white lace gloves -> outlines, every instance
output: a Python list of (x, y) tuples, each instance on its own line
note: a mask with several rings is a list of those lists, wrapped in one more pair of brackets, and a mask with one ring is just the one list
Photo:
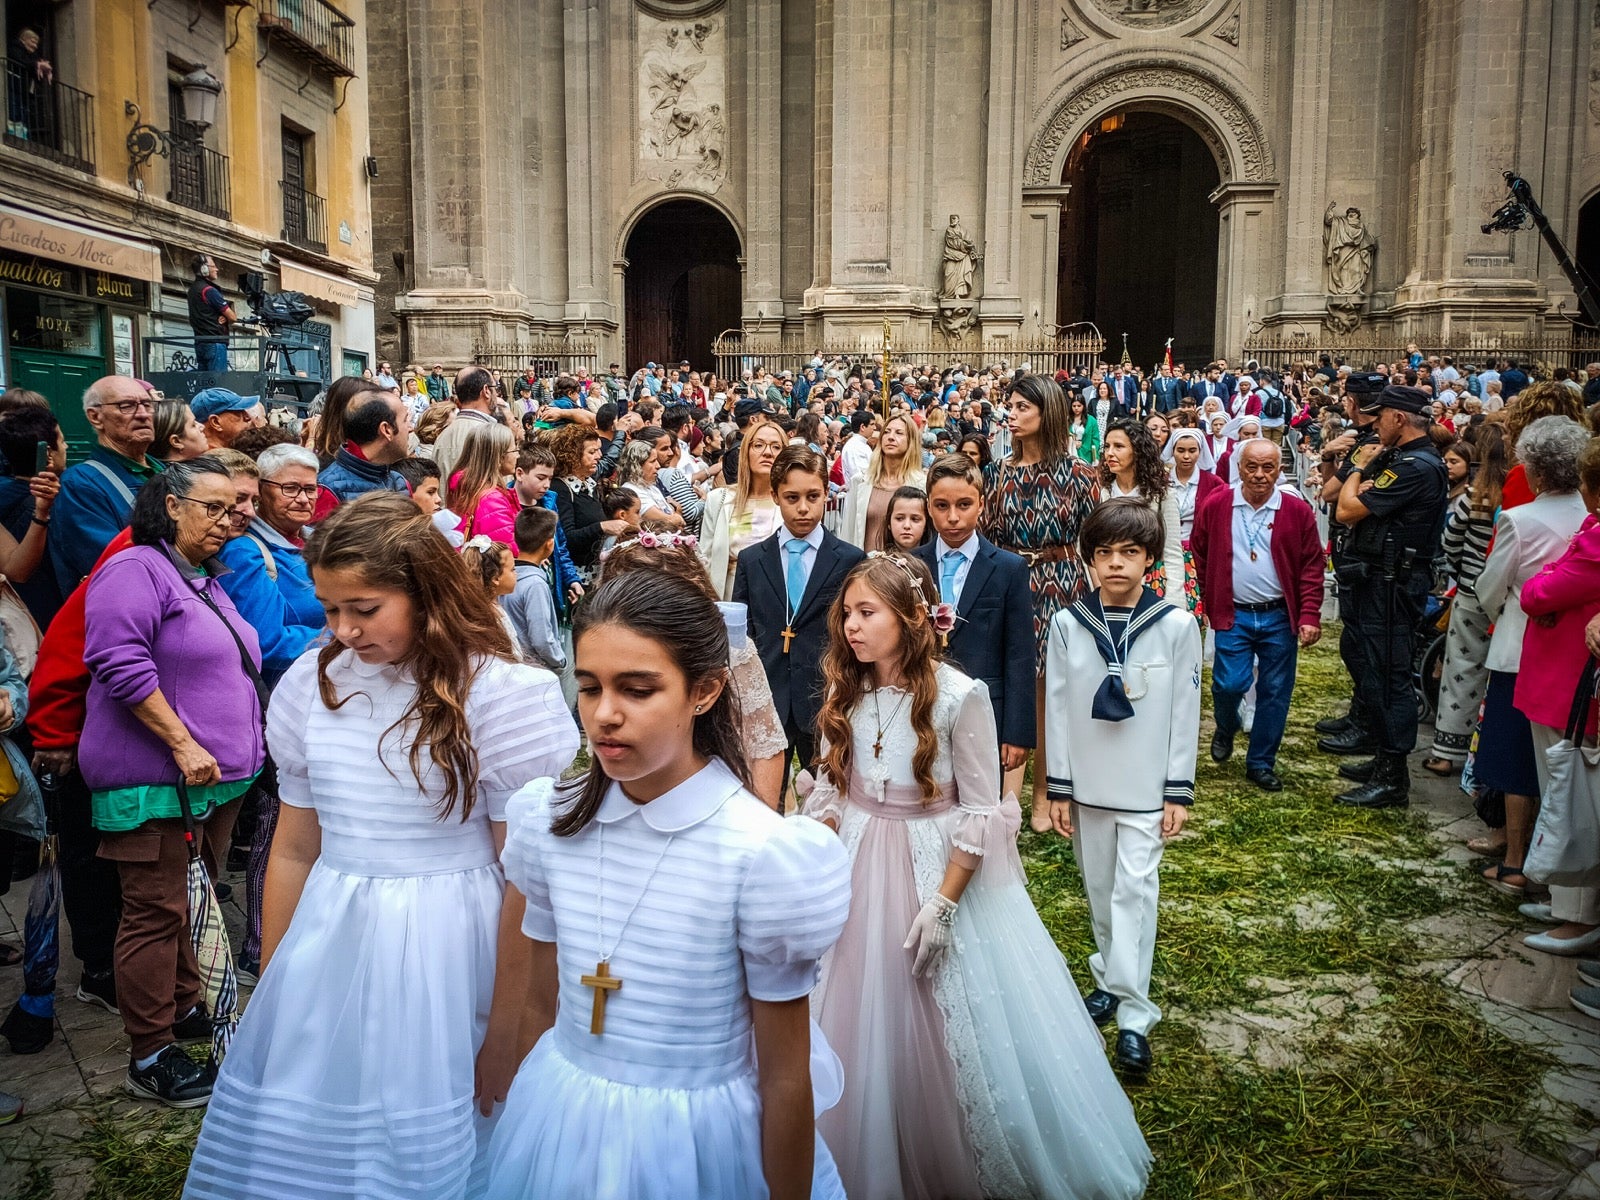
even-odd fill
[(936, 891), (924, 905), (914, 919), (903, 949), (915, 951), (913, 974), (920, 978), (934, 969), (951, 947), (953, 939), (953, 926), (958, 905)]

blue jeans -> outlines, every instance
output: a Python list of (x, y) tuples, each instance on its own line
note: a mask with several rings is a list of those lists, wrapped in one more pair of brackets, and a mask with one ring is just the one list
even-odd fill
[(197, 341), (195, 344), (197, 369), (203, 371), (224, 372), (228, 370), (227, 344), (223, 342), (207, 342)]
[(1240, 729), (1239, 704), (1255, 678), (1257, 702), (1246, 760), (1247, 770), (1273, 769), (1285, 728), (1295, 677), (1298, 647), (1297, 632), (1286, 608), (1281, 607), (1265, 612), (1236, 611), (1232, 629), (1216, 631), (1212, 684), (1214, 715), (1218, 732), (1233, 737)]

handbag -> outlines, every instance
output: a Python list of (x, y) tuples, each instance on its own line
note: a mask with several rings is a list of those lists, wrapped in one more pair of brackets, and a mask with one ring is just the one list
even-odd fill
[(1586, 742), (1587, 717), (1596, 692), (1597, 660), (1591, 656), (1581, 675), (1563, 739), (1545, 751), (1549, 777), (1524, 866), (1524, 874), (1531, 879), (1558, 886), (1581, 887), (1600, 885), (1600, 747)]

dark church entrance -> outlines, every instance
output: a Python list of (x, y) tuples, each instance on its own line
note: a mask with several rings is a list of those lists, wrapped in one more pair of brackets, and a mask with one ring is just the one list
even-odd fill
[(1063, 208), (1058, 291), (1060, 325), (1092, 320), (1107, 342), (1106, 358), (1120, 359), (1124, 333), (1131, 360), (1147, 368), (1160, 363), (1167, 338), (1172, 337), (1174, 359), (1192, 366), (1215, 357), (1219, 213), (1208, 197), (1220, 182), (1217, 162), (1203, 139), (1185, 122), (1161, 113), (1134, 111), (1110, 115), (1084, 134), (1070, 153), (1063, 182), (1071, 187)]
[(631, 371), (649, 362), (672, 363), (686, 360), (702, 372), (713, 367), (712, 344), (719, 334), (740, 324), (741, 296), (740, 248), (737, 233), (727, 219), (714, 207), (694, 200), (676, 199), (665, 202), (647, 212), (634, 227), (626, 246), (626, 368)]

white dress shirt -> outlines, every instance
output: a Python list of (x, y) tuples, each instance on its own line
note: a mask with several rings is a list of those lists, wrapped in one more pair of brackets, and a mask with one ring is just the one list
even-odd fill
[(950, 547), (941, 537), (937, 543), (935, 584), (943, 584), (945, 555), (953, 553), (959, 556), (953, 580), (951, 602), (959, 605), (960, 598), (965, 581), (979, 549), (980, 541), (979, 534), (975, 531), (958, 547)]
[[(1281, 494), (1275, 487), (1261, 509), (1253, 508), (1245, 498), (1241, 487), (1236, 485), (1233, 490), (1233, 588), (1235, 603), (1260, 604), (1284, 600), (1284, 591), (1270, 552), (1273, 525), (1281, 505)], [(1251, 558), (1251, 537), (1253, 533), (1256, 557)]]

